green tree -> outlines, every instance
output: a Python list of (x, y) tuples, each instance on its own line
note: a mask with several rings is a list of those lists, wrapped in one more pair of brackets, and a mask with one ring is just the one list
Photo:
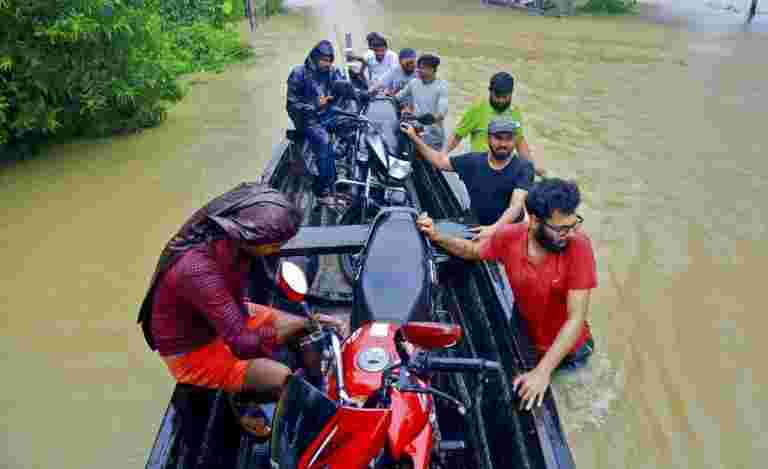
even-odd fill
[(243, 16), (243, 0), (0, 0), (0, 152), (7, 144), (38, 142), (54, 136), (102, 135), (157, 125), (164, 117), (169, 105), (182, 98), (182, 90), (176, 78), (181, 74), (201, 70), (221, 70), (224, 65), (247, 56), (249, 51), (240, 41), (238, 31), (227, 22)]
[(621, 14), (630, 12), (637, 4), (637, 0), (588, 0), (580, 9), (581, 11), (593, 13)]

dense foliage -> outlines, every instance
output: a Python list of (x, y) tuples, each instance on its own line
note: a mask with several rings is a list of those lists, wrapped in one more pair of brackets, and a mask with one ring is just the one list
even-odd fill
[(580, 9), (581, 11), (593, 13), (599, 13), (620, 14), (629, 12), (637, 5), (637, 0), (588, 0)]
[(243, 16), (245, 0), (0, 0), (0, 151), (8, 144), (40, 141), (51, 136), (102, 135), (120, 131), (129, 131), (158, 124), (163, 118), (168, 105), (181, 99), (182, 91), (176, 79), (180, 74), (201, 70), (215, 70), (246, 55), (248, 50), (241, 44), (238, 32), (226, 21)]

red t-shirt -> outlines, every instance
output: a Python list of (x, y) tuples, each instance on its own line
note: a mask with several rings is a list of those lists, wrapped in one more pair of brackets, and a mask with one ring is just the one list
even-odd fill
[[(484, 242), (480, 248), (480, 255), (483, 260), (497, 260), (503, 263), (513, 292), (520, 311), (527, 324), (529, 333), (540, 353), (545, 353), (553, 343), (562, 327), (568, 318), (567, 295), (569, 290), (594, 289), (597, 285), (595, 259), (589, 238), (583, 233), (579, 232), (571, 238), (566, 248), (561, 253), (548, 253), (540, 264), (531, 263), (527, 255), (528, 232), (528, 223), (519, 223), (505, 226), (496, 231), (492, 237)], [(572, 352), (578, 349), (590, 336), (589, 328), (585, 321), (581, 335), (572, 349)]]

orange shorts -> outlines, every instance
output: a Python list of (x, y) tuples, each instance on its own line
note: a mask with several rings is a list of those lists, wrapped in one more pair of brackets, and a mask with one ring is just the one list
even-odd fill
[[(249, 361), (239, 359), (234, 355), (221, 337), (193, 351), (179, 355), (167, 357), (161, 357), (168, 367), (171, 374), (179, 383), (195, 385), (208, 388), (221, 389), (230, 392), (238, 392), (242, 389)], [(272, 325), (277, 317), (274, 309), (256, 304), (256, 313), (251, 315), (247, 321), (247, 328), (255, 329), (265, 325)]]

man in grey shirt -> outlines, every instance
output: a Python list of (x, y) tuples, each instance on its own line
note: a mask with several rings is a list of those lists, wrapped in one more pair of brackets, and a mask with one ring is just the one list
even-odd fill
[(431, 147), (439, 151), (443, 148), (445, 139), (444, 120), (448, 110), (448, 94), (447, 83), (443, 80), (437, 78), (437, 70), (440, 63), (439, 57), (429, 54), (424, 54), (417, 60), (418, 72), (418, 77), (410, 81), (395, 97), (402, 103), (410, 103), (405, 109), (415, 114), (420, 123), (425, 125), (423, 140)]
[(382, 89), (387, 95), (394, 95), (401, 91), (412, 79), (416, 78), (416, 63), (417, 55), (415, 50), (410, 48), (403, 48), (399, 54), (399, 66), (389, 71), (378, 81), (373, 84), (370, 91), (374, 92)]

